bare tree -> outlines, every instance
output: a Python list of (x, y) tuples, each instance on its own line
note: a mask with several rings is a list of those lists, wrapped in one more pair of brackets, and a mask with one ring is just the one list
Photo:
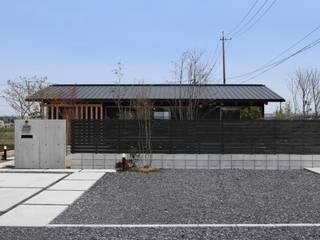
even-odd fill
[(310, 83), (311, 91), (311, 97), (313, 104), (314, 112), (316, 120), (317, 119), (319, 118), (320, 106), (320, 73), (318, 69), (316, 68), (312, 68), (309, 70), (311, 73)]
[(201, 97), (201, 85), (206, 84), (212, 81), (212, 76), (214, 65), (210, 61), (205, 59), (205, 52), (193, 49), (182, 53), (179, 59), (175, 62), (173, 62), (174, 70), (173, 69), (174, 77), (174, 82), (179, 85), (179, 89), (178, 93), (175, 93), (176, 97), (173, 104), (173, 112), (178, 120), (186, 119), (191, 120), (199, 118), (199, 101)]
[(35, 76), (31, 77), (24, 77), (20, 76), (15, 80), (7, 80), (7, 87), (1, 95), (7, 102), (11, 108), (13, 108), (19, 115), (21, 119), (29, 118), (40, 117), (40, 104), (36, 101), (40, 94), (45, 95), (46, 94), (45, 89), (47, 89), (48, 84), (47, 81), (47, 77), (39, 77)]
[(288, 86), (292, 96), (292, 100), (295, 114), (302, 114), (303, 118), (305, 118), (310, 115), (311, 112), (313, 112), (316, 119), (319, 115), (320, 99), (320, 76), (319, 72), (317, 68), (310, 67), (306, 69), (298, 69), (291, 75)]
[(136, 112), (136, 117), (138, 122), (139, 132), (139, 140), (138, 144), (139, 148), (139, 154), (143, 159), (144, 166), (151, 167), (152, 163), (152, 145), (151, 141), (152, 133), (152, 121), (153, 103), (150, 99), (150, 86), (146, 85), (141, 85), (136, 88), (136, 98), (133, 104)]
[(123, 97), (125, 96), (127, 89), (126, 87), (120, 86), (123, 80), (124, 73), (124, 69), (121, 63), (122, 62), (118, 62), (116, 66), (112, 71), (114, 74), (116, 78), (115, 83), (116, 86), (111, 90), (112, 92), (112, 94), (116, 100), (115, 102), (117, 106), (119, 115), (119, 119), (125, 119), (126, 113), (125, 102), (124, 104)]

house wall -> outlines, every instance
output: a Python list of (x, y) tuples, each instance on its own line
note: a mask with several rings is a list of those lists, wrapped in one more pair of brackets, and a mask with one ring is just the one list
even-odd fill
[[(67, 138), (67, 144), (70, 145), (71, 143), (71, 123), (70, 123), (72, 119), (117, 119), (118, 113), (118, 107), (114, 101), (100, 102), (95, 101), (89, 102), (85, 102), (68, 100), (64, 102), (57, 102), (59, 101), (43, 103), (41, 105), (41, 115), (42, 119), (46, 119), (50, 120), (55, 119), (63, 119), (67, 120), (66, 126)], [(264, 115), (264, 103), (260, 102), (239, 102), (235, 101), (217, 102), (214, 103), (214, 106), (208, 106), (211, 104), (207, 101), (201, 101), (198, 103), (202, 106), (199, 110), (199, 119), (220, 120), (222, 115), (220, 108), (222, 106), (227, 107), (234, 106), (240, 108), (248, 106), (258, 106), (261, 108), (262, 118)], [(156, 112), (158, 108), (168, 108), (171, 110), (173, 105), (166, 101), (161, 101), (157, 100), (154, 102), (155, 110)], [(178, 119), (177, 115), (173, 113), (170, 114), (170, 119)], [(131, 102), (124, 102), (124, 105), (129, 106)], [(108, 109), (112, 111), (112, 116), (109, 116)], [(126, 119), (135, 119), (132, 116)], [(231, 120), (237, 120), (236, 118)]]
[[(71, 101), (61, 102), (42, 103), (41, 112), (42, 119), (64, 119), (68, 120), (73, 119), (116, 119), (118, 115), (118, 108), (117, 104), (113, 101), (95, 102), (97, 101), (87, 102), (83, 102), (79, 101), (75, 102)], [(199, 101), (200, 108), (199, 106), (199, 119), (213, 119), (217, 120), (221, 119), (221, 113), (220, 109), (223, 108), (233, 107), (241, 109), (241, 108), (251, 106), (257, 106), (261, 108), (262, 117), (264, 117), (264, 102), (245, 102), (233, 101), (215, 102), (211, 102), (207, 100)], [(171, 118), (173, 119), (177, 118), (176, 114), (172, 113), (174, 104), (167, 101), (156, 100), (153, 104), (155, 109), (154, 111), (157, 111), (157, 109), (165, 108), (170, 109), (171, 113)], [(128, 107), (130, 104), (130, 102), (123, 102), (123, 105)], [(188, 103), (183, 103), (183, 109), (185, 112), (187, 107), (186, 104)], [(67, 122), (67, 130), (69, 124)]]

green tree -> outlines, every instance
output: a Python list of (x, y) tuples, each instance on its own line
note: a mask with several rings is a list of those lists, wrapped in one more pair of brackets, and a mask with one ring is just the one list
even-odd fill
[(263, 119), (262, 117), (261, 108), (256, 106), (251, 106), (249, 107), (248, 107), (241, 109), (241, 120), (259, 120)]
[(275, 113), (275, 116), (277, 120), (282, 120), (291, 119), (289, 118), (293, 115), (292, 111), (292, 107), (290, 101), (285, 104), (284, 109), (280, 108), (282, 109), (277, 109)]

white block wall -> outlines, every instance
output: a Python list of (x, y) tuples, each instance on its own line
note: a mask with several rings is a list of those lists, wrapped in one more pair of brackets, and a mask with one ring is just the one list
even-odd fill
[[(294, 169), (302, 169), (308, 167), (320, 167), (320, 155), (307, 155), (285, 154), (225, 154), (153, 154), (152, 166), (156, 168), (179, 169), (268, 169), (273, 170), (277, 169), (281, 170)], [(80, 153), (76, 154), (71, 154), (71, 168), (90, 169), (114, 169), (116, 162), (121, 161), (122, 157), (122, 154), (99, 154)]]

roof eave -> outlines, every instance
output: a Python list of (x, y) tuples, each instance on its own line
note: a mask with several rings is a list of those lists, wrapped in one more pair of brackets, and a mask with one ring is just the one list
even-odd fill
[[(118, 99), (110, 98), (99, 99), (89, 98), (78, 98), (74, 99), (66, 98), (54, 98), (56, 99), (48, 98), (37, 98), (33, 99), (27, 98), (26, 101), (33, 101), (37, 102), (48, 101), (114, 101)], [(285, 102), (285, 99), (282, 98), (278, 99), (221, 99), (209, 98), (206, 98), (202, 99), (198, 99), (196, 100), (203, 101), (207, 100), (222, 101), (233, 101), (248, 102), (252, 101), (259, 102)], [(155, 100), (163, 101), (168, 100), (175, 100), (179, 98), (170, 98), (164, 99), (158, 98), (160, 99), (152, 98), (150, 99)], [(134, 99), (127, 98), (123, 98), (122, 101), (129, 101)], [(181, 98), (181, 100), (189, 100), (189, 98)]]

